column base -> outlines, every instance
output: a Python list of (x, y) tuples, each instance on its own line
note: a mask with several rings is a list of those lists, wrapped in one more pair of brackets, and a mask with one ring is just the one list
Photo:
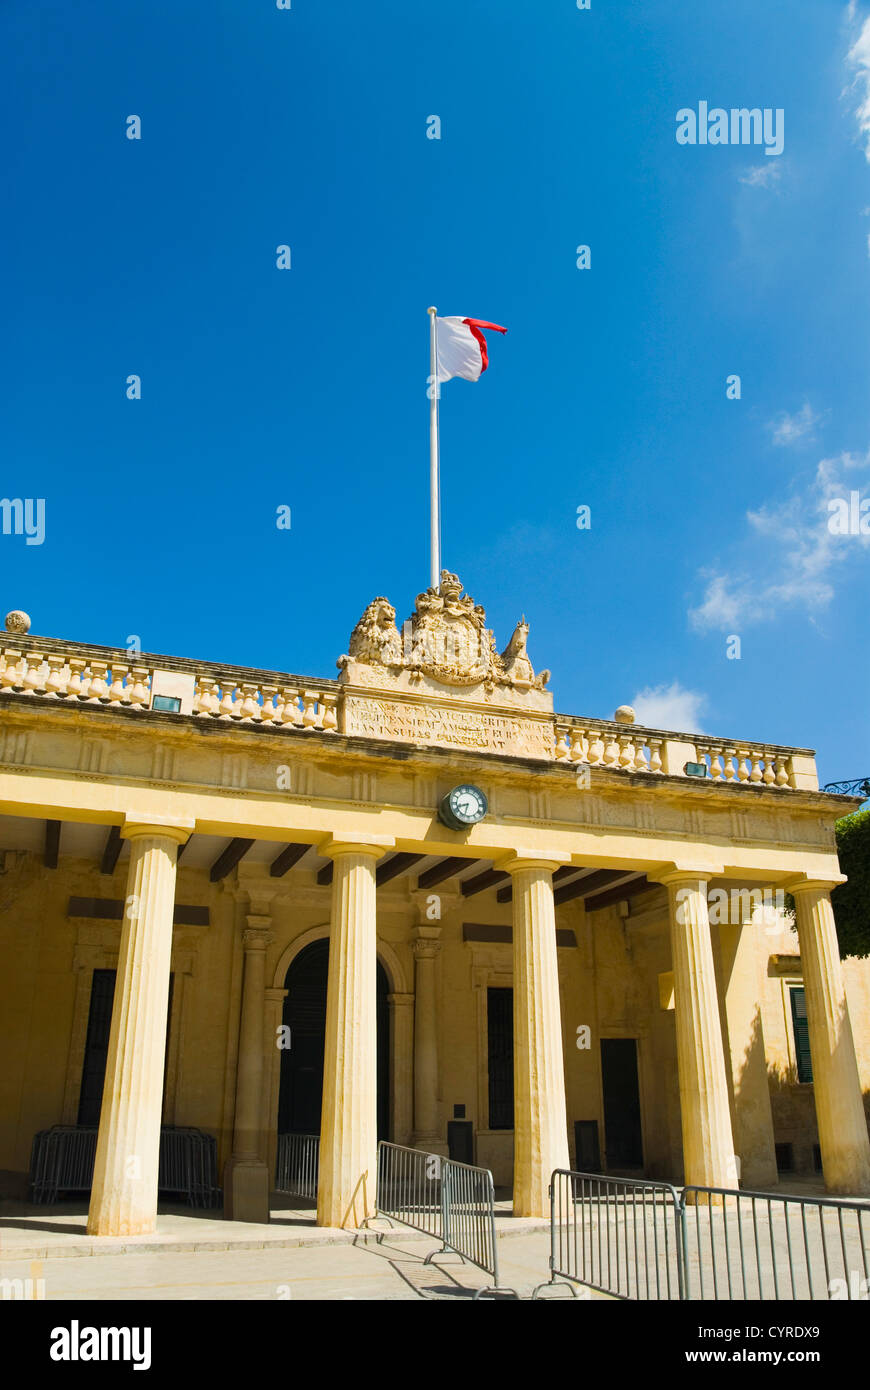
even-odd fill
[(231, 1158), (225, 1166), (223, 1178), (224, 1204), (224, 1218), (228, 1220), (262, 1224), (268, 1224), (270, 1217), (270, 1184), (268, 1167), (263, 1161)]

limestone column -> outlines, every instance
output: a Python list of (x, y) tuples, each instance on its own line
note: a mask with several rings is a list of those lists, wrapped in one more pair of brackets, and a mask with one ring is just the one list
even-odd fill
[[(744, 922), (722, 923), (718, 928), (718, 964), (721, 970), (717, 978), (726, 1065), (730, 1062), (730, 1091), (732, 1099), (732, 1122), (736, 1151), (740, 1158), (740, 1183), (745, 1188), (765, 1191), (778, 1184), (773, 1121), (762, 1017), (763, 982), (761, 978), (762, 960), (766, 969), (767, 953), (762, 957), (758, 949), (759, 934), (764, 932), (764, 923), (751, 920)], [(716, 963), (716, 931), (712, 935)]]
[(357, 1226), (375, 1211), (377, 1173), (376, 900), (376, 861), (384, 854), (384, 846), (373, 843), (349, 843), (330, 840), (319, 851), (334, 861), (327, 995), (327, 1007), (317, 1212), (317, 1225), (338, 1227)]
[(271, 1180), (276, 1171), (277, 1149), (277, 1122), (280, 1086), (281, 1059), (285, 1053), (279, 1045), (279, 1029), (282, 1024), (283, 1006), (287, 993), (286, 988), (268, 987), (264, 994), (265, 1004), (263, 1050), (263, 1081), (261, 1099), (261, 1127), (264, 1138), (264, 1154)]
[(870, 1146), (830, 895), (831, 882), (807, 881), (787, 887), (795, 899), (813, 1075), (814, 1095), (824, 1176), (827, 1190), (833, 1194), (870, 1195)]
[(658, 878), (669, 891), (675, 1016), (685, 1185), (737, 1188), (737, 1179), (726, 1070), (708, 912), (707, 891), (710, 873), (677, 869)]
[(447, 1152), (447, 1147), (438, 1131), (438, 1049), (436, 1015), (436, 961), (440, 951), (440, 926), (419, 926), (415, 928), (413, 944), (415, 964), (414, 1063), (414, 1146), (432, 1152)]
[(243, 934), (244, 959), (233, 1146), (232, 1155), (224, 1170), (224, 1215), (229, 1220), (266, 1223), (269, 1219), (269, 1172), (263, 1151), (261, 1112), (263, 1081), (263, 1040), (265, 1016), (265, 951), (273, 939), (270, 916), (258, 913), (246, 915), (246, 928)]
[(562, 1034), (552, 873), (556, 862), (520, 857), (498, 865), (511, 873), (513, 913), (514, 1102), (515, 1116), (513, 1215), (545, 1217), (549, 1215), (549, 1187), (552, 1170), (569, 1168)]
[(392, 1135), (395, 1143), (409, 1147), (413, 1141), (414, 1119), (413, 1111), (414, 1107), (413, 1089), (414, 1085), (414, 1008), (415, 998), (413, 993), (390, 993), (387, 997), (390, 1009), (391, 1081), (393, 1098)]
[(90, 1235), (123, 1236), (153, 1233), (156, 1224), (159, 1150), (177, 857), (178, 846), (189, 838), (194, 822), (155, 818), (148, 823), (126, 820), (120, 835), (130, 841), (130, 858), (114, 1000), (87, 1231)]

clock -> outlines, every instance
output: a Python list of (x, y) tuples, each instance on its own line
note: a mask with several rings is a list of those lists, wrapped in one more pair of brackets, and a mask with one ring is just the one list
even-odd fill
[(479, 788), (471, 784), (462, 784), (449, 791), (440, 802), (438, 813), (440, 821), (451, 829), (462, 830), (480, 822), (486, 816), (488, 808), (487, 798)]

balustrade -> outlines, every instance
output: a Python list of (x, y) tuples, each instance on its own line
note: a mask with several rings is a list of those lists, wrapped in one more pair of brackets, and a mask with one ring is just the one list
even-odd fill
[[(557, 715), (554, 719), (554, 760), (567, 764), (585, 764), (633, 774), (662, 775), (665, 768), (683, 767), (687, 759), (704, 765), (712, 782), (784, 787), (817, 785), (810, 751), (792, 750), (767, 745), (676, 734), (646, 729), (630, 721), (586, 720)], [(11, 693), (37, 698), (144, 710), (150, 708), (153, 668), (127, 654), (87, 655), (88, 649), (59, 649), (50, 641), (42, 652), (24, 638), (0, 651), (0, 696)], [(214, 666), (202, 668), (194, 673), (193, 716), (230, 723), (325, 732), (337, 732), (340, 690), (309, 682), (287, 684), (277, 672), (272, 680)], [(155, 669), (193, 675), (194, 666), (166, 662)]]

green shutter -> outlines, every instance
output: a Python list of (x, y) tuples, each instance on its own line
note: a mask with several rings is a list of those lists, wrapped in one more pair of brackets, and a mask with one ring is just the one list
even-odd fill
[(792, 1016), (798, 1079), (799, 1083), (811, 1083), (813, 1078), (804, 987), (792, 987), (790, 991)]

